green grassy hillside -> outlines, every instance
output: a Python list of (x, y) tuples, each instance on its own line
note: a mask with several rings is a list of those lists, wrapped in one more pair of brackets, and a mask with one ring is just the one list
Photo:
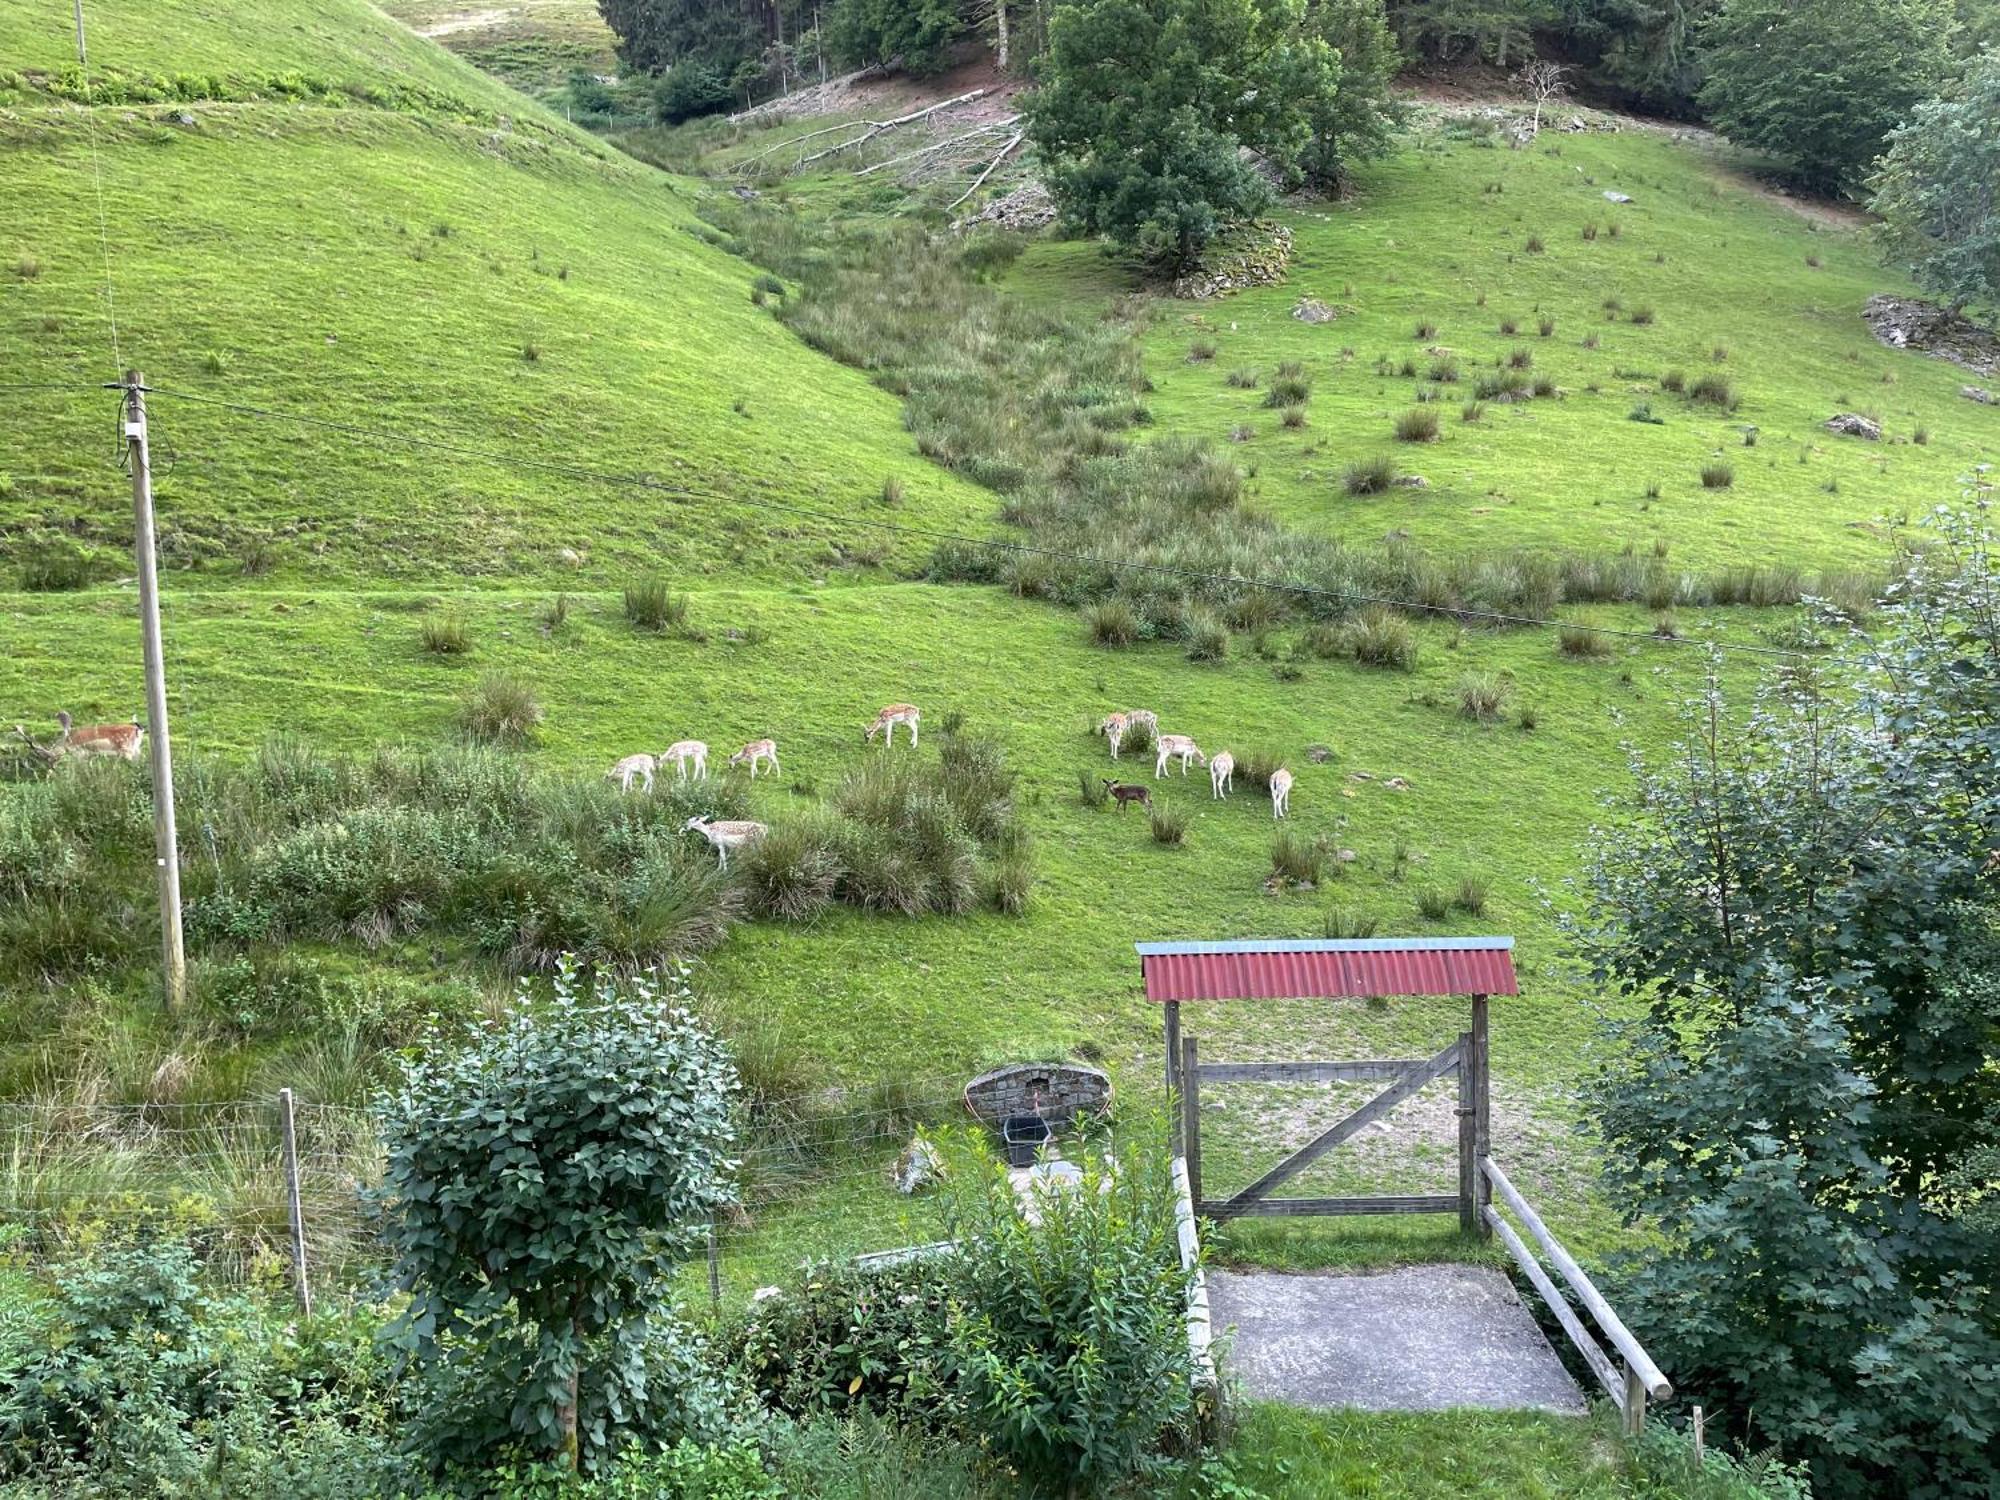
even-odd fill
[[(1872, 565), (1883, 558), (1880, 519), (1920, 512), (1953, 492), (1957, 479), (2000, 455), (2000, 409), (1961, 400), (1959, 367), (1880, 345), (1860, 316), (1869, 294), (1909, 290), (1883, 266), (1869, 231), (1838, 219), (1809, 220), (1732, 171), (1715, 148), (1675, 143), (1651, 130), (1546, 134), (1535, 149), (1497, 149), (1493, 137), (1450, 124), (1428, 130), (1415, 148), (1363, 168), (1347, 200), (1296, 206), (1277, 216), (1296, 236), (1288, 280), (1208, 304), (1157, 304), (1146, 346), (1160, 422), (1238, 446), (1260, 499), (1288, 523), (1358, 541), (1400, 531), (1427, 548), (1472, 553), (1524, 546), (1603, 552), (1665, 543), (1675, 564)], [(1094, 246), (1039, 244), (1024, 257), (1011, 282), (1027, 295), (1062, 303), (1129, 290), (1136, 281)], [(1523, 376), (1551, 378), (1560, 395), (1486, 405), (1478, 421), (1462, 419), (1478, 382), (1520, 351), (1531, 361)], [(1313, 384), (1305, 427), (1287, 430), (1264, 401), (1275, 366), (1297, 360)], [(1430, 486), (1354, 496), (1341, 483), (1348, 464), (1384, 456)], [(1392, 424), (1422, 393), (1437, 394), (1441, 440), (1399, 443)], [(1668, 372), (1729, 381), (1733, 409), (1662, 388)], [(1820, 425), (1837, 412), (1864, 412), (1882, 422), (1882, 443), (1833, 436)], [(1700, 470), (1719, 461), (1733, 468), (1731, 489), (1704, 489)], [(1314, 325), (1292, 315), (1308, 296), (1339, 314)], [(1248, 389), (1228, 384), (1245, 370), (1259, 377)], [(1631, 420), (1643, 404), (1657, 422)]]
[[(366, 94), (373, 80), (418, 81), (448, 103), (382, 109), (344, 90), (293, 103), (230, 84), (227, 102), (160, 103), (83, 111), (28, 83), (32, 102), (0, 115), (0, 148), (13, 194), (0, 241), (0, 353), (12, 381), (88, 383), (116, 373), (95, 193), (101, 171), (120, 359), (159, 386), (496, 451), (518, 462), (577, 462), (687, 488), (687, 497), (628, 493), (531, 470), (369, 443), (315, 439), (293, 424), (251, 420), (162, 395), (160, 505), (169, 565), (226, 577), (249, 568), (316, 582), (463, 578), (620, 580), (643, 566), (797, 579), (883, 555), (879, 535), (808, 520), (773, 524), (736, 502), (774, 497), (837, 514), (879, 508), (885, 476), (903, 480), (903, 514), (915, 521), (981, 522), (988, 503), (915, 457), (891, 398), (795, 344), (752, 299), (752, 270), (705, 241), (689, 207), (693, 187), (629, 162), (361, 4), (268, 7), (242, 62), (247, 79), (321, 58), (322, 75)], [(108, 577), (130, 535), (118, 486), (104, 468), (103, 402), (64, 391), (14, 395), (21, 436), (0, 462), (0, 568), (8, 573), (38, 531), (61, 530), (93, 549)], [(220, 68), (234, 42), (217, 9), (93, 6), (93, 69), (163, 75), (184, 61)], [(58, 68), (67, 31), (60, 15), (14, 7), (0, 19), (0, 68)]]

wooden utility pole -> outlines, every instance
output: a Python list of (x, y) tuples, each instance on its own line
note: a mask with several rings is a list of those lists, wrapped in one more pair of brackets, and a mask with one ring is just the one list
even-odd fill
[(135, 525), (135, 543), (146, 682), (156, 849), (160, 898), (166, 1007), (171, 1010), (179, 1009), (185, 997), (186, 970), (183, 941), (173, 779), (160, 624), (149, 447), (143, 377), (135, 370), (125, 375), (126, 400), (124, 430), (132, 476)]

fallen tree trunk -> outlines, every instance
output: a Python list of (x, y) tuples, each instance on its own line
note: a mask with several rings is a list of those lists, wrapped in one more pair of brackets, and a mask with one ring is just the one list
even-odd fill
[(947, 212), (957, 208), (975, 194), (1007, 157), (1019, 147), (1025, 138), (1025, 132), (1017, 132), (988, 164), (964, 193), (947, 207)]
[(941, 151), (982, 135), (1009, 128), (1018, 123), (1019, 116), (1010, 116), (979, 126), (911, 152), (860, 169), (853, 175), (860, 177)]
[(869, 127), (865, 134), (801, 159), (798, 165), (802, 167), (875, 139), (879, 135), (926, 118), (943, 110), (983, 97), (987, 91), (983, 87), (890, 120), (865, 122)]

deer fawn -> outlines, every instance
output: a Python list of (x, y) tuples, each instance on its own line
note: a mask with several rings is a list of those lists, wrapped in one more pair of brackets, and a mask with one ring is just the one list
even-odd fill
[(892, 704), (882, 708), (871, 723), (865, 727), (864, 743), (871, 743), (878, 732), (885, 734), (886, 744), (893, 748), (894, 738), (894, 728), (899, 724), (906, 725), (910, 733), (910, 744), (914, 748), (918, 741), (920, 710), (915, 706), (907, 704)]
[(687, 768), (691, 761), (696, 779), (705, 779), (708, 748), (704, 742), (693, 740), (682, 740), (671, 745), (657, 757), (660, 765), (670, 760), (676, 763), (677, 780), (687, 779)]
[(644, 791), (650, 792), (653, 788), (654, 774), (657, 763), (656, 758), (649, 754), (640, 753), (622, 757), (606, 774), (607, 779), (616, 779), (619, 783), (621, 792), (630, 792), (634, 779), (642, 779)]
[(760, 761), (768, 761), (773, 774), (780, 774), (776, 742), (768, 737), (750, 742), (730, 758), (729, 764), (734, 767), (748, 763), (751, 779), (755, 779)]
[(1234, 759), (1231, 753), (1225, 750), (1215, 754), (1209, 763), (1212, 797), (1218, 800), (1224, 800), (1233, 786)]
[(1156, 779), (1164, 775), (1168, 760), (1178, 758), (1182, 776), (1186, 775), (1190, 761), (1206, 765), (1208, 760), (1191, 737), (1181, 735), (1157, 735), (1156, 740)]
[(1289, 809), (1289, 797), (1294, 781), (1292, 773), (1287, 769), (1281, 767), (1272, 774), (1269, 785), (1275, 819), (1288, 817)]
[(1134, 802), (1142, 804), (1150, 811), (1152, 806), (1151, 790), (1142, 785), (1121, 783), (1114, 780), (1101, 778), (1108, 795), (1117, 801), (1121, 814), (1127, 805)]
[(684, 826), (687, 830), (696, 831), (709, 841), (718, 854), (721, 868), (726, 871), (729, 851), (757, 841), (769, 831), (766, 824), (753, 821), (714, 821), (705, 817), (698, 816), (689, 819)]

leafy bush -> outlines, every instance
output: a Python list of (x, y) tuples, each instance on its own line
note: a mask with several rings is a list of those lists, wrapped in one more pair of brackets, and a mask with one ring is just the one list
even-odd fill
[(497, 745), (523, 745), (531, 741), (544, 713), (530, 685), (523, 679), (510, 672), (498, 671), (485, 674), (463, 701), (460, 717), (462, 727), (471, 739)]
[(960, 1244), (949, 1338), (965, 1412), (987, 1446), (1034, 1487), (1066, 1492), (1107, 1487), (1160, 1467), (1161, 1436), (1187, 1421), (1192, 1399), (1190, 1355), (1185, 1327), (1191, 1276), (1180, 1267), (1174, 1193), (1165, 1154), (1147, 1133), (1129, 1130), (1116, 1160), (1085, 1161), (1083, 1181), (1072, 1191), (1056, 1189), (1038, 1197), (1037, 1224), (1019, 1211), (1011, 1184), (995, 1165), (955, 1177), (947, 1225)]
[(719, 68), (699, 58), (687, 57), (673, 64), (661, 74), (654, 93), (654, 109), (659, 122), (670, 125), (727, 108), (732, 98), (728, 81)]
[(733, 1196), (728, 1175), (737, 1077), (724, 1048), (689, 1015), (684, 980), (664, 997), (650, 980), (581, 982), (564, 966), (546, 999), (524, 992), (520, 1009), (453, 1055), (411, 1060), (379, 1109), (384, 1179), (373, 1195), (408, 1303), (384, 1333), (388, 1344), (416, 1363), (430, 1387), (420, 1442), (439, 1465), (490, 1463), (509, 1452), (593, 1470), (627, 1446), (674, 1440), (704, 1418), (721, 1428), (728, 1401), (664, 1311), (673, 1268)]
[(1156, 843), (1167, 846), (1178, 846), (1183, 843), (1189, 823), (1189, 816), (1183, 808), (1176, 804), (1158, 799), (1149, 811), (1148, 820), (1151, 837)]
[(683, 629), (687, 623), (689, 600), (685, 594), (675, 594), (665, 577), (654, 575), (636, 581), (623, 591), (624, 616), (638, 629), (660, 632)]

